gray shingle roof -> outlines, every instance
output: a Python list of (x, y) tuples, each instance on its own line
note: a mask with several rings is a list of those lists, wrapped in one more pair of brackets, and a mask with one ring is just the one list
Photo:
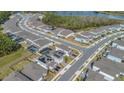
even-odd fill
[(71, 34), (73, 34), (73, 31), (72, 30), (64, 29), (59, 33), (59, 34), (65, 37), (66, 37)]
[(115, 41), (114, 42), (124, 47), (124, 41), (122, 40), (117, 40)]
[(69, 47), (62, 44), (58, 45), (57, 47), (66, 51), (70, 51), (71, 49)]
[(27, 77), (26, 77), (20, 73), (18, 72), (12, 72), (9, 76), (4, 79), (3, 81), (31, 81), (31, 79), (30, 79)]
[(100, 68), (101, 70), (102, 71), (106, 73), (115, 77), (117, 73), (118, 75), (119, 73), (124, 71), (124, 64), (122, 63), (117, 63), (113, 62), (110, 60), (106, 58), (103, 58), (97, 62), (96, 61), (94, 65)]
[(111, 50), (110, 48), (110, 54), (116, 57), (123, 58), (124, 60), (124, 51), (121, 50), (116, 48), (112, 48)]
[(39, 65), (35, 63), (31, 63), (31, 64), (26, 65), (22, 71), (21, 72), (27, 76), (31, 78), (31, 79), (36, 81), (37, 80), (43, 76), (47, 74), (47, 70)]
[(95, 72), (91, 70), (89, 70), (88, 75), (87, 81), (105, 81), (104, 76), (100, 74), (97, 72)]

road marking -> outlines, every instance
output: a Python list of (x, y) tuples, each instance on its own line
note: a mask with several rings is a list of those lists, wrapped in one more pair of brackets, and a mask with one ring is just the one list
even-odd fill
[(44, 37), (33, 40), (34, 42), (39, 40), (44, 39), (42, 38)]
[(16, 34), (21, 32), (23, 31), (16, 31), (18, 32), (13, 32), (13, 34)]
[(60, 75), (63, 75), (71, 66), (72, 65), (68, 65), (67, 67), (63, 69), (60, 73)]
[(31, 40), (30, 39), (26, 39), (26, 40), (39, 47), (40, 47), (40, 46)]

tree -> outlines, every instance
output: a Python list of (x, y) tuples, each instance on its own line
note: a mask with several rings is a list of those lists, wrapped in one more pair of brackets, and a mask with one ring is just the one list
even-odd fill
[(0, 24), (2, 24), (7, 20), (8, 20), (11, 14), (11, 12), (7, 11), (3, 12), (5, 11), (1, 11), (0, 14)]
[(11, 40), (11, 39), (1, 32), (0, 33), (0, 57), (3, 56), (7, 55), (15, 51), (21, 47), (21, 46), (14, 41)]
[(64, 61), (67, 63), (69, 60), (68, 56), (64, 56)]
[[(3, 56), (10, 54), (10, 53), (15, 51), (20, 48), (20, 44), (19, 46), (15, 41), (13, 41), (8, 37), (4, 34), (2, 32), (3, 28), (1, 26), (0, 24), (0, 27), (0, 57)], [(5, 21), (9, 19), (9, 17), (11, 14), (11, 12), (4, 11), (6, 12), (1, 11), (0, 14), (0, 23), (1, 24), (5, 22)]]
[(87, 16), (60, 16), (52, 12), (46, 12), (44, 15), (43, 19), (41, 20), (46, 24), (51, 25), (57, 27), (62, 27), (68, 29), (74, 30), (78, 30), (85, 29), (91, 27), (97, 27), (102, 26), (116, 24), (118, 24), (122, 21), (112, 19), (108, 19), (103, 17)]

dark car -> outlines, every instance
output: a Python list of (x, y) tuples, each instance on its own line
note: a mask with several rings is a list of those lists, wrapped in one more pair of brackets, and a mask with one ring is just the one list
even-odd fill
[(56, 66), (57, 69), (60, 69), (62, 67)]
[(54, 69), (55, 71), (59, 71), (59, 69), (55, 68)]
[(28, 47), (28, 50), (34, 53), (34, 52), (38, 51), (38, 48), (36, 46), (32, 45)]
[(19, 37), (18, 37), (14, 40), (18, 43), (19, 43), (25, 40), (23, 39), (25, 38)]
[(11, 36), (13, 34), (9, 32), (6, 33), (7, 36)]
[(38, 53), (44, 54), (48, 54), (51, 50), (52, 52), (52, 49), (47, 47), (43, 49)]

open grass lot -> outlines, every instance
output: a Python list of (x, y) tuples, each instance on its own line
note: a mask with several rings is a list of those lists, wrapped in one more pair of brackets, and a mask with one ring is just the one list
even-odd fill
[(120, 81), (124, 81), (124, 76), (119, 76), (118, 80)]
[(18, 71), (22, 70), (24, 66), (30, 63), (31, 63), (31, 62), (27, 60), (22, 60), (24, 61), (21, 61), (13, 66), (12, 67), (14, 71)]
[(4, 79), (4, 78), (10, 74), (13, 70), (11, 68), (7, 68), (1, 71), (0, 72), (0, 80)]
[(14, 61), (18, 61), (19, 58), (24, 57), (27, 55), (31, 54), (26, 50), (22, 48), (18, 50), (18, 51), (6, 56), (0, 58), (0, 68), (4, 67), (6, 65), (13, 63)]
[(11, 54), (0, 58), (0, 80), (1, 80), (11, 73), (13, 71), (10, 67), (14, 64), (20, 63), (17, 65), (16, 66), (14, 70), (16, 70), (21, 69), (23, 65), (29, 63), (27, 62), (22, 63), (24, 62), (19, 63), (21, 62), (19, 61), (23, 61), (24, 58), (29, 56), (32, 54), (23, 48), (21, 48), (16, 52), (14, 52)]

